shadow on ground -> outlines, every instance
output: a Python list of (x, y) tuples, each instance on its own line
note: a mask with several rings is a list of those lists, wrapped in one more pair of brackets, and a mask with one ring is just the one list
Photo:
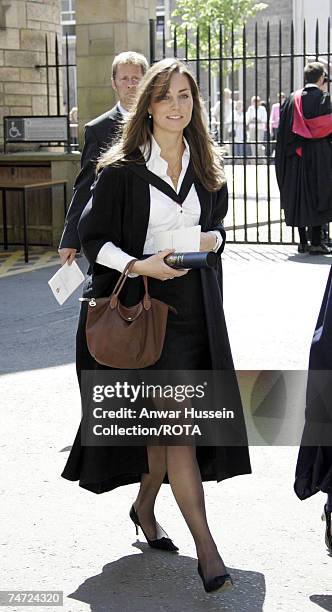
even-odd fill
[(332, 255), (317, 255), (313, 256), (308, 254), (309, 253), (303, 254), (296, 253), (293, 255), (288, 255), (287, 261), (294, 263), (312, 264), (319, 265), (327, 265), (331, 266), (332, 262)]
[(234, 588), (230, 591), (209, 595), (205, 593), (202, 583), (197, 573), (197, 560), (185, 556), (163, 553), (148, 548), (143, 544), (134, 544), (142, 553), (127, 556), (104, 566), (101, 573), (86, 580), (72, 593), (67, 597), (89, 604), (91, 612), (169, 612), (220, 612), (224, 610), (235, 612), (262, 612), (265, 596), (265, 576), (258, 572), (228, 568), (234, 580)]
[(332, 612), (332, 595), (313, 595), (311, 596), (310, 597), (310, 601), (318, 606), (324, 610), (329, 611), (327, 612)]

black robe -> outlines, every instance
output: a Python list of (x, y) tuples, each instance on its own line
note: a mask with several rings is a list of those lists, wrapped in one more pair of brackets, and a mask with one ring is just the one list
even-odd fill
[(119, 109), (118, 104), (109, 111), (91, 121), (85, 125), (85, 132), (84, 145), (81, 158), (81, 170), (75, 181), (73, 192), (73, 196), (66, 216), (64, 228), (60, 243), (59, 248), (73, 248), (80, 250), (81, 246), (78, 234), (78, 222), (83, 211), (91, 196), (90, 189), (96, 177), (96, 163), (102, 152), (111, 146), (117, 138), (122, 128), (123, 122), (123, 117)]
[(327, 493), (332, 493), (332, 267), (328, 279), (313, 339), (310, 353), (306, 408), (306, 419), (301, 446), (299, 452), (296, 468), (296, 474), (294, 488), (297, 495), (300, 499), (305, 499), (320, 491)]
[[(147, 170), (146, 166), (131, 162), (117, 167), (109, 166), (102, 171), (93, 188), (93, 199), (86, 208), (79, 223), (79, 233), (84, 251), (94, 271), (85, 284), (83, 295), (98, 297), (109, 296), (119, 276), (119, 272), (94, 263), (103, 244), (110, 241), (135, 258), (142, 257), (149, 220), (150, 202), (150, 183), (178, 202), (183, 201), (194, 182), (201, 206), (200, 224), (203, 232), (215, 229), (223, 231), (222, 221), (227, 212), (228, 194), (226, 184), (217, 192), (208, 192), (197, 179), (190, 162), (178, 195), (169, 185)], [(236, 410), (241, 413), (245, 443), (233, 446), (196, 447), (197, 458), (203, 480), (222, 480), (236, 475), (251, 473), (250, 463), (240, 397), (224, 317), (222, 299), (222, 268), (220, 258), (217, 269), (201, 269), (201, 281), (211, 357), (212, 370), (229, 370), (236, 402)], [(79, 429), (62, 476), (70, 480), (79, 480), (80, 486), (96, 493), (102, 493), (123, 485), (140, 481), (141, 474), (149, 472), (146, 446), (102, 446), (94, 447), (81, 445)], [(81, 370), (95, 370), (96, 363), (88, 352), (85, 335), (86, 308), (82, 307), (77, 336), (77, 366), (79, 378)], [(121, 299), (126, 305), (136, 304), (142, 297), (143, 284), (139, 276), (125, 284)], [(167, 474), (163, 482), (168, 483)]]
[[(295, 227), (317, 226), (332, 220), (332, 152), (331, 133), (323, 138), (305, 138), (293, 132), (294, 98), (294, 92), (285, 101), (281, 108), (279, 129), (277, 139), (275, 163), (277, 180), (280, 191), (281, 208), (284, 210), (286, 225)], [(324, 93), (316, 87), (307, 87), (302, 90), (302, 110), (304, 119), (313, 119), (321, 116), (323, 121), (332, 113), (330, 97), (328, 93)], [(302, 156), (296, 151), (302, 148)]]

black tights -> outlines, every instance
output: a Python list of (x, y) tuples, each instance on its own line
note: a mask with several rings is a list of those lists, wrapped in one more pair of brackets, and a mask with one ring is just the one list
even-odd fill
[(167, 472), (169, 482), (176, 501), (194, 539), (197, 553), (203, 573), (206, 579), (223, 574), (226, 570), (208, 526), (205, 508), (204, 493), (201, 476), (196, 456), (196, 450), (194, 446), (148, 446), (149, 473), (142, 474), (140, 490), (134, 505), (145, 532), (150, 539), (162, 537), (165, 533), (155, 519), (154, 514), (154, 506), (157, 494)]
[(332, 493), (329, 493), (327, 497), (327, 504), (326, 502), (327, 510), (330, 512), (332, 512)]
[[(321, 243), (321, 227), (320, 225), (318, 226), (312, 226), (311, 231), (312, 232), (311, 237), (311, 245), (314, 246), (319, 246)], [(298, 230), (301, 245), (302, 244), (307, 244), (307, 234), (306, 227), (299, 227)]]

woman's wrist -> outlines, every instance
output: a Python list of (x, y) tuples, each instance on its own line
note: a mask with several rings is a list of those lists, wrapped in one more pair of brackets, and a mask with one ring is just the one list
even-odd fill
[[(144, 274), (144, 261), (138, 260), (136, 260), (131, 269), (131, 272), (140, 275)], [(142, 268), (143, 265), (143, 270)]]
[(213, 237), (213, 245), (211, 250), (215, 251), (218, 244), (218, 238), (216, 234), (214, 232)]
[(208, 232), (210, 239), (210, 247), (208, 250), (214, 251), (217, 245), (218, 241), (218, 239), (215, 232), (213, 231), (209, 232)]

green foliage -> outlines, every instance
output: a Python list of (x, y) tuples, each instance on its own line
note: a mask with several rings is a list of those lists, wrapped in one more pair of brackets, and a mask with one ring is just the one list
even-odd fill
[(171, 26), (176, 26), (177, 46), (185, 48), (186, 34), (187, 29), (187, 39), (188, 59), (194, 59), (197, 53), (196, 34), (197, 27), (199, 27), (200, 51), (200, 57), (207, 57), (209, 48), (209, 33), (210, 35), (210, 42), (211, 56), (217, 58), (220, 53), (220, 44), (219, 40), (220, 25), (223, 25), (223, 56), (230, 56), (232, 41), (232, 25), (234, 29), (234, 56), (243, 55), (242, 29), (245, 22), (250, 18), (255, 16), (258, 12), (267, 8), (267, 4), (253, 0), (177, 0), (177, 8), (172, 12)]

